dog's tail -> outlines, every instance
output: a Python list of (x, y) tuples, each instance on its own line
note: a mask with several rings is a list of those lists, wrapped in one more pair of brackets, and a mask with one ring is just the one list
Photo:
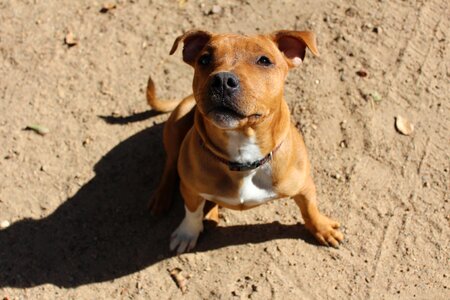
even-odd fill
[(159, 99), (156, 97), (155, 86), (153, 80), (149, 76), (147, 87), (146, 98), (147, 96), (147, 101), (151, 108), (159, 112), (168, 112), (173, 111), (176, 107), (181, 101), (182, 100), (165, 100)]

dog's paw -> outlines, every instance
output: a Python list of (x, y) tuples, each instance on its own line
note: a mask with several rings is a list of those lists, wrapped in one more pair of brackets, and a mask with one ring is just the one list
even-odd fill
[(322, 245), (328, 246), (332, 246), (337, 248), (344, 238), (343, 234), (338, 230), (339, 226), (339, 223), (325, 216), (321, 215), (319, 217), (312, 221), (305, 224), (306, 227)]
[(172, 233), (171, 237), (170, 246), (170, 250), (172, 251), (176, 250), (177, 254), (180, 254), (192, 250), (196, 245), (199, 235), (203, 230), (203, 222), (197, 223), (189, 222), (185, 218), (176, 230)]

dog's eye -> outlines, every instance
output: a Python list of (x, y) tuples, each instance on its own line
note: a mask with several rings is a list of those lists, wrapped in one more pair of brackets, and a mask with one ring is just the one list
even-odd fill
[(208, 65), (211, 61), (211, 55), (209, 54), (204, 54), (201, 56), (200, 57), (198, 61), (199, 64), (204, 66)]
[(265, 56), (262, 56), (258, 59), (257, 64), (260, 65), (264, 66), (268, 66), (272, 65), (272, 63), (269, 58)]

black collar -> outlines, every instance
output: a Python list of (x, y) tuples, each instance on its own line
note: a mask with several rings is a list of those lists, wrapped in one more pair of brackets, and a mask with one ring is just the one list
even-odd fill
[(259, 160), (253, 162), (243, 163), (229, 161), (215, 154), (212, 150), (208, 148), (202, 139), (200, 137), (200, 145), (216, 159), (224, 164), (228, 166), (231, 171), (247, 171), (255, 169), (263, 165), (269, 161), (273, 159), (272, 158), (276, 151), (279, 149), (283, 142), (282, 142), (277, 146), (268, 154), (263, 158)]

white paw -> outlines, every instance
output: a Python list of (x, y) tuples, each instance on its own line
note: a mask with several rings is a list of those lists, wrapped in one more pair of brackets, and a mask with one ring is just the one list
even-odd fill
[(172, 233), (171, 237), (170, 246), (170, 250), (173, 251), (176, 249), (178, 254), (180, 254), (192, 250), (195, 246), (200, 233), (203, 231), (203, 225), (202, 221), (198, 222), (190, 222), (185, 218), (176, 230)]

